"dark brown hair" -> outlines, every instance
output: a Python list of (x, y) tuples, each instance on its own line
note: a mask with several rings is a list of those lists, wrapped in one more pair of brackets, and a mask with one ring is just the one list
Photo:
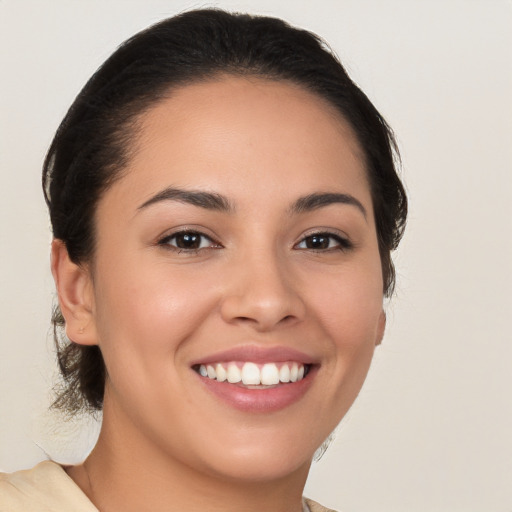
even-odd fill
[[(362, 91), (352, 82), (339, 61), (320, 38), (310, 32), (292, 27), (280, 19), (228, 13), (214, 8), (187, 12), (165, 20), (137, 34), (121, 45), (90, 79), (75, 100), (58, 129), (45, 160), (43, 172), (43, 187), (50, 214), (54, 237), (63, 241), (73, 262), (80, 264), (92, 261), (95, 244), (94, 212), (101, 195), (121, 175), (130, 156), (129, 149), (136, 131), (136, 119), (164, 97), (174, 87), (211, 78), (219, 74), (248, 75), (291, 81), (327, 100), (351, 126), (363, 151), (372, 197), (384, 283), (384, 295), (390, 295), (394, 287), (395, 274), (390, 252), (397, 247), (404, 229), (407, 212), (406, 194), (395, 169), (398, 154), (393, 134), (385, 121)], [(102, 406), (106, 372), (100, 349), (95, 346), (82, 346), (69, 341), (63, 333), (64, 319), (57, 307), (53, 319), (59, 366), (65, 383), (54, 405), (71, 413), (83, 410), (100, 410)]]

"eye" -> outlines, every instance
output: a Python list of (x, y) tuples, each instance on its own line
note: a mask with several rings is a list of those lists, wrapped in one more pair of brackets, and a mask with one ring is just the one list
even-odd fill
[(307, 236), (296, 245), (295, 248), (317, 251), (326, 251), (339, 249), (340, 250), (347, 250), (352, 248), (353, 244), (348, 239), (344, 238), (337, 234), (329, 233), (325, 233), (315, 233)]
[(208, 248), (217, 248), (221, 246), (209, 237), (201, 232), (189, 230), (183, 230), (185, 231), (180, 231), (167, 236), (158, 241), (158, 245), (180, 251), (196, 251)]

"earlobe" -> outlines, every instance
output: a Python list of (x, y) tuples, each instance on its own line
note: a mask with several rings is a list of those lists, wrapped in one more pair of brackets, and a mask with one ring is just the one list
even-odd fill
[(377, 335), (375, 344), (376, 346), (380, 345), (384, 336), (386, 324), (386, 313), (382, 310), (379, 317), (378, 322), (377, 331)]
[(71, 341), (84, 345), (97, 345), (97, 340), (94, 315), (94, 298), (91, 278), (88, 269), (71, 261), (66, 247), (63, 241), (54, 238), (52, 243), (51, 258), (51, 268), (56, 286), (60, 308), (66, 322), (66, 334)]

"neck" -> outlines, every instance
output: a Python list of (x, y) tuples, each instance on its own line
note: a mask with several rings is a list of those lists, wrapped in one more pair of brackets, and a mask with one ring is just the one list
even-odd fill
[(224, 512), (238, 511), (253, 512), (269, 511), (276, 512), (302, 512), (302, 493), (309, 469), (308, 464), (285, 476), (271, 479), (243, 480), (198, 470), (174, 459), (149, 440), (141, 439), (127, 428), (113, 427), (107, 416), (104, 421), (97, 445), (83, 464), (69, 468), (68, 473), (82, 489), (100, 512), (138, 512), (143, 509), (154, 512), (195, 511)]

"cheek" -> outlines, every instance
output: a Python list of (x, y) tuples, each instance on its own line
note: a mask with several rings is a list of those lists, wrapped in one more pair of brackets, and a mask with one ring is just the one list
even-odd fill
[(323, 329), (325, 338), (329, 340), (328, 355), (326, 362), (333, 378), (333, 382), (337, 382), (337, 397), (344, 395), (349, 397), (357, 395), (369, 368), (375, 347), (380, 341), (384, 315), (382, 307), (382, 285), (380, 260), (372, 264), (350, 269), (335, 276), (317, 276), (315, 288), (316, 292), (311, 294), (311, 308)]
[(357, 350), (358, 346), (368, 340), (372, 341), (378, 330), (379, 323), (382, 313), (382, 281), (380, 263), (372, 265), (362, 266), (356, 269), (351, 268), (334, 276), (323, 274), (315, 276), (315, 285), (310, 295), (310, 300), (316, 316), (321, 319), (321, 323), (325, 328), (333, 341), (341, 348)]
[(100, 343), (108, 369), (110, 360), (135, 372), (137, 366), (143, 366), (146, 371), (152, 371), (171, 357), (177, 357), (176, 351), (182, 342), (186, 340), (211, 311), (215, 302), (212, 283), (207, 282), (208, 276), (169, 268), (165, 263), (149, 265), (141, 261), (119, 261), (115, 268), (99, 268), (103, 275), (97, 280), (102, 285), (96, 290), (97, 312), (96, 320)]

